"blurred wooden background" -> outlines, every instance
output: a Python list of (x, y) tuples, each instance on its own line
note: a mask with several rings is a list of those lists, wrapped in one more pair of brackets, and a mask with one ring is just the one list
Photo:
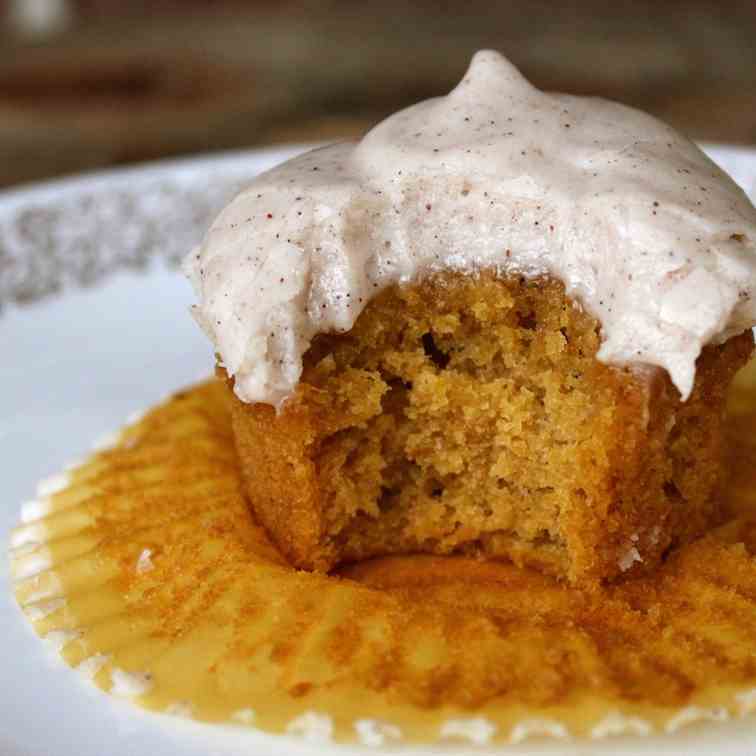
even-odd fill
[(442, 2), (385, 0), (378, 2), (263, 0), (0, 0), (0, 186), (105, 166), (206, 151), (292, 141), (311, 141), (356, 136), (389, 112), (415, 100), (447, 91), (461, 76), (474, 49), (493, 46), (508, 55), (541, 87), (608, 96), (651, 111), (698, 139), (756, 144), (756, 0), (667, 0), (547, 2), (540, 0)]

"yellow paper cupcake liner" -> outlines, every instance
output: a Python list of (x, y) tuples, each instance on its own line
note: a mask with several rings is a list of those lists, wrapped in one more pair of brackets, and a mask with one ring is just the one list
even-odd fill
[(460, 738), (476, 742), (517, 742), (533, 735), (598, 737), (674, 730), (693, 721), (745, 715), (756, 705), (756, 369), (740, 378), (732, 403), (737, 468), (728, 496), (735, 515), (729, 524), (672, 555), (658, 573), (592, 592), (569, 588), (547, 577), (506, 564), (424, 556), (378, 559), (349, 567), (333, 577), (307, 573), (289, 567), (251, 517), (243, 497), (223, 385), (211, 382), (178, 394), (123, 431), (114, 445), (41, 488), (40, 499), (23, 507), (23, 524), (12, 533), (11, 560), (18, 602), (38, 633), (57, 645), (65, 661), (90, 676), (101, 689), (147, 708), (211, 722), (236, 722), (269, 731), (299, 733), (315, 739), (356, 740), (372, 745)]

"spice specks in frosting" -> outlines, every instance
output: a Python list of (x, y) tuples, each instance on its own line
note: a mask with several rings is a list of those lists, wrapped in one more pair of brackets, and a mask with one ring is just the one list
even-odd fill
[(213, 341), (241, 400), (278, 405), (292, 393), (300, 377), (303, 355), (315, 333), (349, 331), (365, 304), (386, 286), (409, 282), (443, 268), (474, 272), (484, 267), (527, 277), (549, 275), (564, 281), (567, 292), (602, 323), (602, 345), (598, 358), (612, 364), (650, 363), (667, 369), (684, 398), (692, 388), (696, 358), (704, 344), (728, 338), (756, 322), (756, 211), (739, 188), (690, 142), (659, 121), (629, 107), (597, 99), (537, 91), (501, 54), (478, 52), (460, 85), (446, 96), (421, 102), (384, 120), (356, 144), (344, 143), (312, 151), (263, 174), (221, 213), (198, 251), (184, 260), (200, 300), (193, 314)]

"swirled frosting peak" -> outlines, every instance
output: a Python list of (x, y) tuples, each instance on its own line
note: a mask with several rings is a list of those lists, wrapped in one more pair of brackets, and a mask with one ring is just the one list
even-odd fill
[(756, 211), (743, 192), (690, 141), (649, 115), (606, 100), (547, 93), (534, 88), (500, 53), (479, 51), (460, 84), (446, 96), (421, 102), (384, 120), (356, 144), (344, 143), (314, 150), (261, 175), (220, 214), (200, 247), (186, 258), (185, 267), (199, 298), (194, 315), (212, 340), (241, 400), (279, 405), (294, 391), (302, 370), (302, 357), (315, 333), (348, 331), (370, 298), (389, 285), (410, 282), (435, 271), (450, 269), (473, 272), (483, 268), (532, 277), (550, 274), (564, 283), (567, 293), (599, 320), (603, 336), (598, 358), (615, 365), (642, 363), (664, 367), (685, 399), (693, 386), (696, 358), (705, 344), (724, 340), (756, 323)]

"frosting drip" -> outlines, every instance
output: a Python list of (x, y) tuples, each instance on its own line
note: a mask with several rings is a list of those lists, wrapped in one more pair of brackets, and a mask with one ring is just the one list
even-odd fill
[(651, 116), (609, 101), (540, 92), (497, 52), (477, 52), (462, 82), (448, 96), (424, 101), (384, 120), (356, 144), (346, 143), (314, 150), (261, 175), (220, 214), (200, 247), (185, 259), (185, 269), (197, 292), (196, 318), (211, 339), (242, 400), (279, 405), (293, 392), (301, 374), (302, 357), (315, 333), (348, 331), (370, 298), (389, 285), (410, 282), (437, 270), (494, 268), (503, 274), (555, 277), (602, 325), (602, 345), (597, 358), (614, 365), (651, 364), (665, 368), (685, 399), (694, 382), (695, 361), (705, 343), (723, 341), (756, 323), (756, 210), (742, 191), (691, 142)]

